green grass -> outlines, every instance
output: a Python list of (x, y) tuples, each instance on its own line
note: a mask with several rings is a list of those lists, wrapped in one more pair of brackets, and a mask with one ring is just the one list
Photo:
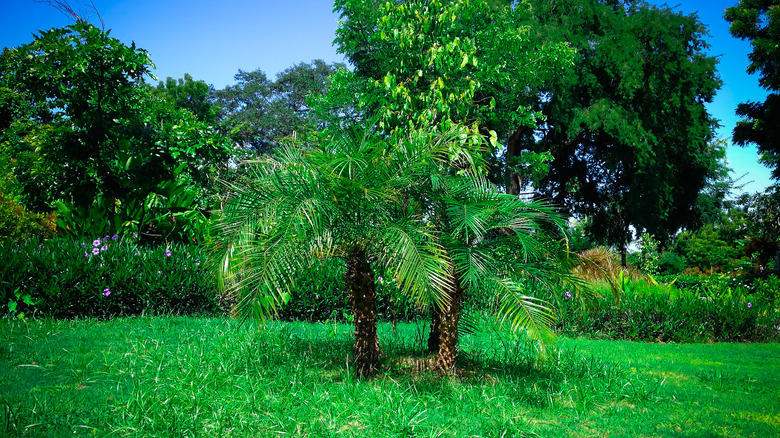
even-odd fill
[(366, 381), (356, 380), (350, 367), (351, 327), (339, 324), (273, 323), (261, 331), (221, 318), (158, 317), (108, 320), (54, 321), (0, 320), (0, 435), (5, 436), (410, 436), (682, 436), (697, 437), (724, 436), (767, 437), (780, 435), (780, 344), (640, 344), (608, 341), (564, 340), (543, 357), (515, 338), (493, 329), (464, 337), (460, 365), (465, 373), (456, 379), (426, 372), (428, 359), (423, 352), (424, 324), (401, 324), (397, 335), (385, 324), (379, 328), (386, 357), (381, 375)]

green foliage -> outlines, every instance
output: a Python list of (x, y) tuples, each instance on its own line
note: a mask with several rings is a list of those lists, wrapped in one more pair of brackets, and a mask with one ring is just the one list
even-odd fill
[[(313, 259), (337, 257), (348, 261), (355, 252), (368, 250), (382, 261), (398, 263), (392, 273), (399, 276), (406, 289), (420, 294), (427, 304), (428, 282), (421, 278), (422, 283), (414, 285), (406, 275), (425, 275), (427, 269), (437, 266), (437, 250), (420, 218), (408, 214), (393, 221), (391, 214), (402, 213), (403, 190), (412, 189), (422, 169), (428, 170), (431, 162), (437, 159), (435, 154), (448, 145), (446, 140), (425, 145), (430, 150), (422, 150), (412, 137), (393, 142), (383, 139), (368, 129), (364, 132), (354, 129), (307, 148), (291, 145), (280, 149), (268, 159), (257, 163), (246, 177), (231, 185), (231, 195), (217, 222), (218, 242), (213, 246), (218, 269), (227, 289), (237, 294), (236, 311), (240, 316), (264, 319), (274, 313), (280, 304), (286, 301), (297, 270), (310, 265)], [(405, 260), (416, 256), (431, 257), (429, 266)]]
[(765, 269), (780, 250), (780, 185), (774, 185), (767, 188), (763, 193), (747, 194), (741, 196), (738, 202), (739, 207), (744, 211), (746, 234), (748, 238), (745, 247), (745, 255), (752, 258), (758, 269)]
[(345, 67), (341, 64), (327, 64), (321, 60), (315, 60), (311, 64), (301, 63), (289, 68), (278, 74), (275, 81), (270, 80), (262, 70), (257, 70), (249, 72), (241, 70), (235, 75), (236, 84), (220, 90), (212, 90), (211, 95), (213, 102), (221, 108), (221, 127), (236, 142), (258, 154), (268, 152), (280, 144), (280, 140), (295, 135), (303, 138), (316, 128), (317, 122), (311, 113), (309, 101), (325, 94), (329, 83), (328, 78), (337, 71)]
[(658, 272), (662, 275), (672, 275), (681, 273), (687, 269), (689, 265), (689, 263), (685, 256), (669, 251), (664, 251), (659, 254), (658, 259)]
[(656, 7), (640, 1), (570, 0), (563, 1), (531, 0), (525, 3), (534, 19), (533, 29), (549, 41), (568, 41), (577, 52), (576, 67), (566, 70), (537, 91), (534, 107), (540, 108), (546, 118), (536, 131), (526, 133), (522, 138), (523, 149), (552, 153), (550, 172), (536, 188), (571, 214), (586, 218), (591, 237), (603, 244), (625, 246), (630, 239), (630, 226), (641, 232), (649, 232), (662, 242), (684, 225), (697, 218), (693, 208), (704, 185), (720, 171), (725, 152), (723, 145), (713, 140), (715, 124), (704, 104), (711, 100), (720, 84), (715, 72), (716, 59), (706, 53), (705, 28), (695, 15), (686, 16), (667, 7)]
[(0, 242), (8, 240), (21, 240), (31, 238), (47, 238), (52, 236), (57, 233), (56, 215), (52, 214), (33, 213), (28, 211), (24, 206), (17, 203), (5, 194), (0, 191)]
[[(0, 255), (4, 262), (0, 268), (0, 303), (17, 302), (14, 312), (23, 312), (27, 315), (63, 318), (86, 317), (112, 317), (121, 315), (214, 313), (218, 311), (218, 299), (214, 282), (201, 265), (205, 263), (205, 254), (196, 246), (145, 247), (137, 245), (134, 238), (126, 236), (115, 240), (108, 236), (93, 241), (58, 239), (44, 241), (6, 242), (0, 243)], [(31, 304), (14, 298), (19, 294), (30, 297)]]
[[(522, 170), (522, 176), (531, 179), (544, 169), (545, 157), (513, 146), (512, 135), (536, 125), (539, 114), (530, 105), (529, 90), (539, 87), (548, 79), (571, 66), (573, 51), (563, 42), (542, 41), (530, 30), (525, 7), (484, 0), (464, 1), (442, 1), (378, 2), (371, 0), (338, 0), (334, 7), (341, 15), (336, 40), (340, 50), (355, 67), (354, 73), (344, 73), (335, 77), (331, 91), (318, 106), (332, 113), (349, 113), (353, 110), (382, 113), (382, 126), (387, 130), (432, 124), (445, 131), (457, 124), (478, 127), (480, 133), (491, 140), (494, 167), (490, 175), (503, 182), (505, 176), (512, 180), (510, 193), (517, 194), (519, 189), (514, 172)], [(507, 152), (510, 169), (500, 166), (498, 140), (510, 143)]]
[[(3, 185), (10, 186), (23, 204), (34, 211), (48, 212), (56, 202), (64, 217), (66, 233), (83, 238), (107, 230), (112, 234), (134, 222), (135, 231), (146, 232), (142, 227), (161, 214), (161, 208), (148, 212), (149, 196), (167, 196), (167, 215), (205, 208), (206, 190), (211, 188), (213, 174), (226, 164), (229, 150), (227, 141), (200, 117), (207, 117), (192, 95), (201, 84), (188, 78), (177, 86), (155, 90), (140, 83), (152, 65), (145, 50), (127, 46), (83, 20), (72, 26), (43, 32), (30, 43), (13, 49), (5, 49), (0, 60), (0, 99), (13, 104), (0, 138), (0, 168), (3, 172)], [(184, 198), (172, 199), (171, 189), (197, 193), (183, 205)], [(205, 95), (200, 91), (201, 105)], [(183, 100), (190, 100), (189, 108)]]
[(209, 100), (214, 91), (211, 86), (202, 81), (193, 79), (191, 75), (185, 73), (184, 77), (177, 80), (170, 77), (166, 78), (165, 82), (159, 82), (155, 90), (161, 96), (162, 100), (170, 103), (177, 109), (184, 109), (195, 115), (198, 121), (212, 125), (216, 123), (218, 119), (220, 108)]
[(735, 113), (745, 119), (738, 122), (734, 129), (733, 138), (735, 143), (743, 146), (749, 143), (755, 143), (762, 154), (760, 161), (772, 168), (772, 176), (776, 179), (780, 179), (780, 130), (776, 122), (780, 119), (780, 67), (778, 63), (780, 56), (780, 16), (779, 12), (780, 0), (740, 0), (736, 6), (726, 9), (724, 17), (730, 24), (729, 30), (734, 37), (750, 41), (753, 50), (748, 56), (750, 63), (747, 69), (748, 74), (760, 73), (759, 84), (770, 92), (764, 102), (748, 102), (739, 104)]
[[(351, 309), (344, 276), (346, 267), (342, 259), (327, 259), (320, 261), (316, 261), (307, 269), (302, 271), (294, 280), (289, 293), (289, 300), (281, 305), (278, 314), (279, 319), (287, 321), (334, 322), (352, 321)], [(377, 318), (382, 321), (409, 321), (417, 319), (427, 314), (415, 306), (414, 301), (402, 293), (393, 279), (389, 277), (385, 278), (381, 273), (381, 267), (373, 267), (378, 274), (376, 278), (377, 292)]]
[(694, 233), (683, 233), (678, 237), (675, 250), (686, 259), (690, 267), (696, 267), (705, 272), (715, 272), (722, 271), (727, 272), (736, 268), (743, 253), (742, 242), (728, 242), (721, 240), (713, 225), (707, 225)]
[(651, 275), (658, 275), (659, 271), (659, 243), (650, 233), (643, 233), (640, 238), (640, 250), (637, 268), (646, 274)]
[(780, 322), (780, 313), (771, 301), (756, 301), (754, 295), (745, 295), (746, 289), (733, 289), (721, 286), (706, 288), (704, 293), (690, 287), (690, 283), (681, 278), (674, 285), (682, 289), (640, 281), (629, 281), (618, 299), (613, 295), (608, 285), (602, 286), (599, 292), (603, 298), (591, 302), (584, 309), (576, 300), (569, 299), (562, 302), (557, 328), (561, 334), (598, 338), (661, 342), (725, 342), (752, 341), (767, 342), (778, 338), (776, 327)]

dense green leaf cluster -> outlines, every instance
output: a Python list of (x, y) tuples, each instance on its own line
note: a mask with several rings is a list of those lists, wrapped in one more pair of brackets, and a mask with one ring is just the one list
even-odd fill
[[(84, 21), (77, 21), (74, 25), (42, 32), (30, 43), (14, 48), (5, 48), (0, 59), (0, 98), (4, 107), (0, 124), (0, 170), (4, 171), (0, 189), (17, 197), (28, 208), (36, 212), (49, 212), (55, 208), (71, 218), (100, 216), (102, 220), (88, 223), (72, 220), (63, 224), (66, 235), (89, 236), (106, 228), (113, 234), (123, 228), (151, 235), (162, 234), (148, 229), (157, 216), (205, 209), (207, 192), (212, 188), (212, 176), (226, 164), (229, 149), (226, 140), (209, 123), (209, 104), (196, 96), (205, 85), (187, 78), (175, 87), (169, 80), (168, 87), (152, 89), (141, 82), (152, 66), (146, 51), (125, 45), (105, 32)], [(195, 194), (189, 200), (175, 199), (171, 189)]]
[(730, 33), (736, 37), (750, 41), (753, 50), (748, 56), (750, 63), (747, 69), (748, 74), (760, 73), (759, 84), (770, 92), (764, 102), (747, 102), (739, 104), (735, 113), (744, 118), (735, 125), (733, 136), (735, 143), (743, 146), (750, 143), (755, 143), (762, 154), (760, 161), (772, 168), (772, 177), (780, 180), (780, 0), (740, 0), (737, 5), (726, 10), (724, 17), (730, 24)]
[(780, 324), (780, 312), (772, 300), (762, 300), (756, 295), (747, 295), (748, 289), (730, 288), (724, 284), (716, 285), (697, 290), (692, 284), (681, 281), (687, 288), (682, 290), (669, 286), (662, 286), (636, 281), (628, 284), (617, 299), (610, 291), (608, 285), (601, 289), (604, 298), (593, 301), (583, 308), (580, 302), (570, 299), (560, 301), (560, 316), (555, 328), (563, 335), (596, 338), (659, 342), (766, 342), (780, 338), (777, 328)]
[[(219, 302), (213, 277), (204, 267), (206, 259), (205, 251), (193, 245), (160, 247), (139, 246), (134, 238), (126, 236), (115, 240), (108, 236), (87, 240), (52, 239), (41, 243), (32, 240), (20, 243), (0, 242), (0, 302), (4, 314), (9, 301), (17, 302), (13, 312), (22, 312), (29, 316), (42, 316), (63, 318), (86, 317), (111, 317), (123, 315), (158, 314), (212, 314), (220, 311)], [(17, 297), (29, 296), (29, 304), (20, 302)]]

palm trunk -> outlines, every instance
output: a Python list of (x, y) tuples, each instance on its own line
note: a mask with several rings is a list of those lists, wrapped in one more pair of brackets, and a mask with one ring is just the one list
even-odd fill
[(360, 377), (370, 376), (378, 367), (378, 359), (381, 352), (378, 339), (376, 311), (376, 291), (373, 273), (362, 249), (356, 249), (348, 260), (346, 272), (346, 288), (351, 300), (354, 323), (354, 336), (355, 340), (353, 351), (357, 372)]
[(439, 347), (436, 367), (441, 371), (450, 373), (454, 370), (458, 347), (458, 331), (461, 301), (464, 291), (460, 284), (457, 274), (455, 274), (454, 282), (454, 286), (450, 293), (447, 301), (444, 307), (441, 311)]

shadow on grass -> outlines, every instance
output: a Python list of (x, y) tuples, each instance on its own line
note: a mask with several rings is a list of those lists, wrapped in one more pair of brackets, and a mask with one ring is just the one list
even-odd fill
[[(636, 405), (656, 400), (662, 383), (593, 356), (587, 356), (575, 350), (550, 348), (544, 355), (531, 345), (521, 342), (473, 342), (458, 355), (456, 375), (445, 375), (434, 370), (436, 356), (427, 352), (417, 327), (409, 326), (395, 334), (385, 330), (380, 332), (383, 355), (380, 362), (380, 370), (372, 380), (390, 379), (414, 387), (415, 391), (440, 394), (455, 382), (459, 385), (505, 385), (515, 400), (533, 407), (545, 408), (561, 404), (583, 410), (611, 400)], [(353, 339), (351, 330), (339, 325), (291, 323), (278, 323), (273, 330), (266, 331), (258, 348), (277, 358), (265, 357), (265, 363), (272, 361), (283, 367), (285, 362), (301, 361), (334, 382), (352, 381), (355, 377), (352, 367), (352, 349)], [(278, 345), (284, 345), (283, 351), (279, 350)]]

